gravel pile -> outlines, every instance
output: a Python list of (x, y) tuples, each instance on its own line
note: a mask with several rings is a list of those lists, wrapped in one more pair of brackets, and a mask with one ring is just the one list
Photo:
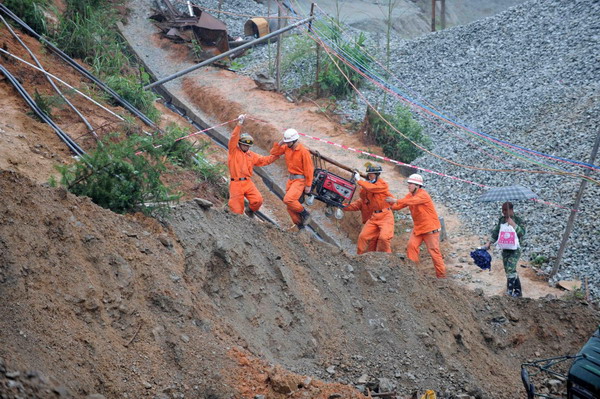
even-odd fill
[[(594, 0), (533, 0), (494, 16), (470, 24), (423, 36), (415, 40), (393, 39), (391, 69), (395, 78), (390, 83), (422, 104), (431, 104), (449, 119), (480, 133), (485, 133), (519, 146), (552, 155), (588, 163), (600, 124), (600, 3)], [(524, 246), (523, 259), (546, 258), (550, 261), (541, 265), (546, 273), (552, 269), (581, 180), (568, 174), (582, 174), (586, 168), (520, 153), (543, 165), (539, 166), (494, 148), (465, 131), (414, 112), (434, 142), (433, 152), (440, 157), (427, 155), (413, 161), (414, 165), (489, 186), (520, 184), (531, 188), (543, 201), (515, 202), (515, 212), (526, 220), (528, 231)], [(591, 296), (600, 299), (600, 251), (595, 247), (600, 236), (600, 185), (587, 183), (580, 208), (560, 269), (554, 280), (571, 279), (588, 280)], [(433, 174), (424, 173), (428, 190), (437, 202), (442, 202), (458, 213), (466, 225), (482, 237), (482, 244), (500, 213), (500, 203), (478, 203), (474, 201), (483, 191), (480, 187)], [(314, 77), (314, 60), (304, 60), (288, 69), (282, 81), (286, 87), (294, 89)], [(274, 54), (273, 48), (262, 46), (253, 49), (250, 55), (237, 60), (245, 66), (240, 72), (250, 75), (268, 69), (268, 54)], [(239, 0), (225, 2), (223, 10), (237, 14), (267, 15), (267, 8), (257, 3)], [(340, 113), (353, 122), (362, 120), (366, 106), (359, 97), (340, 101)], [(245, 18), (235, 15), (221, 14), (231, 36), (242, 36)], [(362, 93), (375, 105), (382, 92), (364, 84)], [(372, 54), (383, 54), (382, 37), (369, 37)], [(284, 40), (284, 54), (295, 51), (294, 40)], [(476, 169), (525, 169), (530, 172), (502, 172)], [(218, 0), (200, 2), (203, 7), (217, 9)], [(535, 173), (531, 170), (557, 171), (564, 175)], [(600, 180), (600, 173), (596, 169), (589, 174), (596, 181)], [(439, 157), (445, 158), (474, 168), (453, 165)], [(593, 164), (600, 164), (599, 156)]]

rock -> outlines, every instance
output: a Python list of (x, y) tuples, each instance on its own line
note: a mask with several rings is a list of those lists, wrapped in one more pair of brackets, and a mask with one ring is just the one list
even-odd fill
[(162, 245), (169, 249), (173, 248), (173, 244), (169, 237), (163, 234), (162, 234), (158, 236), (158, 238)]
[(380, 378), (378, 379), (379, 383), (379, 391), (382, 392), (393, 392), (396, 386), (395, 385), (390, 379), (386, 378)]
[(369, 380), (369, 376), (366, 374), (362, 374), (357, 381), (358, 384), (364, 384), (368, 382)]
[(92, 394), (90, 394), (85, 397), (85, 399), (106, 399), (104, 395), (96, 393)]
[(260, 90), (271, 91), (276, 91), (276, 80), (262, 73), (257, 73), (253, 79), (255, 83)]
[(302, 386), (305, 388), (309, 388), (312, 382), (312, 378), (310, 377), (305, 377), (307, 378), (303, 381)]
[(194, 198), (194, 201), (203, 209), (208, 209), (214, 206), (214, 204), (210, 201), (200, 198)]
[(18, 371), (14, 371), (12, 372), (7, 372), (5, 375), (6, 377), (10, 379), (15, 379), (17, 378), (22, 374)]

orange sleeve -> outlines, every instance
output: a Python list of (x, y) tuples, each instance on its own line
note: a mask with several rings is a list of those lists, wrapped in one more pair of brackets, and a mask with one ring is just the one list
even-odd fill
[(400, 210), (408, 206), (410, 204), (406, 203), (406, 202), (411, 194), (409, 193), (403, 198), (399, 200), (391, 206), (391, 209), (394, 210)]
[(361, 199), (359, 199), (355, 201), (346, 206), (347, 207), (342, 208), (344, 212), (359, 211), (363, 206), (363, 200)]
[(228, 148), (229, 154), (231, 154), (238, 144), (241, 132), (241, 125), (238, 124), (234, 129), (231, 134), (228, 144)]
[(255, 153), (252, 153), (252, 159), (253, 165), (259, 167), (266, 166), (274, 162), (279, 159), (279, 155), (262, 156)]
[(408, 206), (418, 205), (426, 203), (430, 201), (430, 198), (424, 192), (419, 190), (416, 195), (407, 194), (405, 197), (397, 201), (392, 207), (393, 210), (398, 210)]
[(310, 152), (306, 148), (303, 152), (302, 163), (303, 161), (303, 168), (305, 179), (305, 186), (309, 187), (312, 186), (314, 171), (314, 167)]
[(281, 145), (277, 142), (275, 142), (270, 152), (271, 156), (272, 155), (280, 156), (284, 154), (287, 147), (288, 146)]
[(357, 185), (358, 184), (363, 188), (369, 192), (374, 194), (383, 193), (387, 193), (389, 188), (388, 184), (383, 181), (379, 178), (378, 181), (374, 183), (371, 183), (367, 181), (361, 180), (357, 181)]

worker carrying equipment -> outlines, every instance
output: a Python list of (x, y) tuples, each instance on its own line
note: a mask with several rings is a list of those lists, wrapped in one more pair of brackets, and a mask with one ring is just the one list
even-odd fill
[[(391, 241), (394, 235), (394, 215), (385, 199), (393, 197), (390, 192), (388, 183), (379, 176), (383, 171), (381, 166), (365, 163), (368, 181), (361, 180), (357, 180), (357, 184), (361, 187), (360, 199), (361, 205), (356, 204), (343, 211), (351, 211), (360, 206), (362, 215), (370, 214), (359, 235), (357, 245), (357, 254), (361, 254), (374, 249), (375, 244), (377, 251), (391, 253)], [(355, 178), (360, 178), (360, 176), (356, 171)], [(362, 206), (366, 207), (363, 212)]]
[(293, 223), (297, 225), (299, 229), (303, 229), (310, 219), (310, 214), (299, 201), (302, 196), (310, 192), (313, 181), (313, 176), (314, 168), (309, 150), (302, 145), (299, 141), (299, 133), (294, 129), (288, 129), (284, 132), (282, 141), (274, 143), (270, 153), (274, 156), (285, 155), (285, 158), (289, 176), (286, 186), (286, 193), (283, 199)]

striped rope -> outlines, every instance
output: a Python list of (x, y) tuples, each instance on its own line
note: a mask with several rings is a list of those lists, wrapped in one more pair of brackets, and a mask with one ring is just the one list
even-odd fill
[[(366, 98), (356, 87), (336, 62), (333, 61), (332, 53), (329, 48), (324, 42), (320, 42), (308, 32), (307, 35), (321, 45), (334, 64), (353, 88), (368, 106), (391, 128), (418, 148), (427, 153), (435, 157), (457, 166), (469, 169), (488, 171), (507, 172), (519, 172), (562, 175), (571, 176), (573, 177), (582, 178), (599, 185), (600, 183), (594, 179), (588, 176), (564, 171), (557, 170), (556, 172), (551, 172), (535, 170), (515, 169), (498, 169), (477, 167), (470, 165), (465, 165), (451, 160), (434, 153), (414, 142), (395, 127), (387, 120), (380, 113)], [(350, 66), (344, 58), (338, 57), (339, 60)]]
[[(464, 130), (470, 133), (484, 138), (489, 141), (498, 143), (505, 146), (514, 148), (520, 151), (530, 153), (530, 154), (561, 162), (569, 163), (574, 165), (598, 170), (600, 167), (595, 165), (583, 162), (571, 160), (566, 158), (554, 156), (546, 154), (510, 143), (492, 136), (475, 130), (468, 127), (464, 124), (453, 120), (440, 112), (424, 105), (406, 95), (402, 95), (400, 90), (388, 83), (364, 65), (355, 65), (359, 62), (349, 54), (345, 54), (344, 58), (355, 61), (351, 66), (348, 61), (345, 63), (366, 78), (379, 83), (377, 85), (383, 88), (390, 93), (401, 97), (407, 102), (426, 111), (445, 122)], [(377, 63), (376, 57), (368, 56)], [(318, 29), (313, 29), (313, 31), (319, 32)], [(388, 75), (393, 76), (388, 70)], [(334, 20), (328, 19), (331, 23)], [(334, 42), (331, 46), (335, 47)]]

